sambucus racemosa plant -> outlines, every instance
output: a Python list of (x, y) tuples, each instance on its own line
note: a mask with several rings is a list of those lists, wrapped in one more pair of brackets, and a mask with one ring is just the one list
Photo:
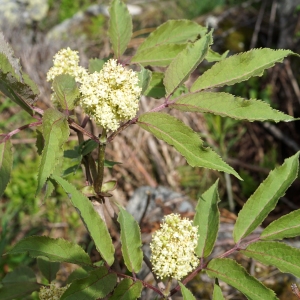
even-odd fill
[[(288, 272), (300, 277), (300, 251), (276, 240), (300, 235), (300, 210), (295, 211), (271, 223), (258, 238), (245, 240), (266, 217), (298, 175), (299, 151), (271, 173), (248, 200), (238, 215), (233, 234), (235, 245), (232, 249), (213, 259), (207, 259), (212, 252), (219, 228), (219, 219), (217, 182), (199, 197), (194, 220), (181, 219), (179, 215), (173, 214), (166, 216), (160, 228), (154, 235), (150, 246), (152, 251), (150, 261), (141, 250), (141, 234), (137, 221), (119, 204), (117, 213), (109, 201), (110, 191), (115, 188), (116, 181), (103, 182), (103, 168), (109, 164), (105, 159), (105, 148), (120, 132), (133, 125), (137, 125), (177, 149), (191, 166), (209, 168), (229, 173), (241, 179), (237, 172), (227, 164), (210, 148), (204, 148), (200, 136), (177, 118), (163, 112), (166, 107), (189, 112), (209, 113), (241, 120), (258, 121), (292, 121), (294, 118), (271, 108), (268, 104), (256, 99), (243, 99), (214, 89), (248, 80), (251, 76), (261, 76), (266, 69), (283, 60), (286, 56), (296, 54), (288, 50), (256, 49), (226, 58), (211, 50), (212, 32), (194, 22), (186, 20), (168, 21), (151, 33), (140, 46), (131, 60), (141, 71), (135, 72), (119, 62), (132, 36), (132, 22), (126, 6), (119, 0), (113, 0), (110, 7), (110, 21), (109, 34), (115, 59), (108, 60), (91, 59), (88, 71), (79, 65), (78, 54), (70, 49), (63, 49), (54, 57), (54, 66), (49, 70), (47, 78), (52, 84), (53, 107), (44, 111), (34, 105), (38, 92), (37, 87), (22, 70), (11, 49), (0, 35), (0, 90), (37, 120), (6, 134), (1, 134), (0, 154), (0, 192), (3, 193), (9, 180), (12, 163), (11, 137), (24, 128), (37, 127), (37, 143), (41, 161), (38, 173), (37, 195), (46, 184), (45, 199), (53, 192), (56, 183), (62, 187), (79, 213), (102, 259), (94, 264), (87, 253), (78, 245), (62, 239), (54, 239), (44, 236), (32, 236), (19, 241), (9, 252), (10, 254), (27, 252), (31, 256), (37, 258), (39, 268), (51, 285), (42, 287), (38, 284), (34, 272), (27, 268), (19, 268), (8, 274), (2, 281), (0, 299), (21, 298), (39, 289), (40, 299), (99, 299), (107, 297), (111, 299), (136, 299), (140, 297), (143, 289), (152, 289), (160, 299), (171, 298), (180, 288), (185, 300), (196, 299), (184, 285), (203, 270), (211, 277), (218, 279), (214, 285), (213, 300), (224, 299), (218, 283), (219, 279), (238, 289), (249, 299), (277, 299), (276, 294), (252, 276), (234, 260), (226, 257), (237, 251), (268, 265), (273, 265), (283, 272)], [(62, 160), (70, 156), (79, 158), (85, 170), (87, 187), (80, 191), (63, 177)], [(125, 266), (132, 275), (124, 274), (118, 271), (114, 248), (104, 215), (104, 209), (120, 229), (121, 249)], [(68, 283), (64, 288), (57, 288), (53, 282), (60, 262), (68, 262), (82, 266), (81, 272), (72, 274)], [(102, 128), (101, 136), (97, 137), (85, 130), (87, 118), (79, 125), (71, 114), (75, 106), (81, 106), (84, 112)], [(137, 115), (139, 95), (165, 99), (164, 103), (141, 115)], [(195, 80), (188, 90), (184, 83), (204, 59), (216, 63)], [(141, 269), (143, 258), (152, 271), (159, 286), (151, 284), (136, 275)], [(77, 133), (79, 145), (72, 152), (64, 153), (64, 145), (68, 139), (71, 129)], [(164, 72), (151, 72), (146, 66), (166, 68)], [(98, 146), (98, 161), (94, 161), (90, 153)], [(179, 282), (172, 290), (170, 284), (172, 277)]]

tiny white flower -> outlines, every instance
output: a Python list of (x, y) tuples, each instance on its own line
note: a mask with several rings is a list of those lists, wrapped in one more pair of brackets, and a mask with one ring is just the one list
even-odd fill
[(178, 214), (171, 214), (166, 216), (160, 229), (154, 233), (150, 247), (152, 251), (151, 257), (150, 259), (152, 263), (154, 273), (160, 278), (174, 278), (179, 280), (190, 272), (198, 265), (199, 261), (195, 253), (198, 240), (198, 230), (197, 226), (193, 226), (191, 221), (185, 218), (182, 220)]

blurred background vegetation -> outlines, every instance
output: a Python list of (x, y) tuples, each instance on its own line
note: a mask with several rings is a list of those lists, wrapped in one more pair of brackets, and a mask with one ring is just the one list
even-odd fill
[[(169, 187), (195, 201), (216, 179), (220, 179), (219, 191), (222, 201), (219, 205), (226, 211), (237, 213), (247, 199), (272, 169), (300, 149), (299, 122), (274, 124), (254, 122), (242, 122), (216, 116), (177, 112), (171, 111), (199, 133), (207, 145), (213, 148), (236, 169), (245, 181), (240, 181), (224, 174), (200, 168), (191, 168), (175, 150), (134, 126), (123, 132), (107, 150), (107, 158), (123, 163), (106, 170), (106, 178), (118, 178), (118, 188), (113, 195), (124, 206), (137, 187), (147, 185), (154, 187), (161, 185)], [(83, 67), (87, 65), (88, 59), (94, 57), (104, 58), (111, 54), (107, 35), (108, 19), (107, 9), (108, 1), (74, 0), (0, 0), (0, 27), (18, 57), (20, 57), (23, 68), (38, 85), (41, 93), (37, 105), (44, 109), (50, 106), (50, 86), (46, 81), (46, 74), (52, 63), (53, 55), (60, 49), (67, 46), (79, 51)], [(134, 34), (124, 58), (130, 57), (148, 34), (162, 23), (170, 19), (189, 19), (214, 29), (214, 50), (222, 54), (228, 49), (230, 55), (254, 48), (269, 47), (274, 49), (288, 48), (300, 54), (300, 0), (177, 0), (165, 1), (126, 1), (133, 16)], [(39, 161), (35, 145), (36, 135), (34, 130), (29, 129), (13, 136), (14, 165), (12, 178), (4, 195), (0, 201), (0, 255), (6, 252), (18, 239), (35, 234), (46, 234), (52, 237), (62, 237), (78, 242), (93, 255), (93, 247), (76, 212), (70, 205), (65, 195), (59, 190), (45, 202), (42, 197), (35, 198), (35, 193)], [(296, 117), (300, 116), (299, 57), (290, 57), (261, 76), (225, 89), (226, 91), (241, 97), (261, 99), (273, 107)], [(0, 132), (7, 132), (33, 121), (26, 113), (21, 111), (14, 103), (0, 94)], [(291, 210), (300, 208), (300, 183), (296, 181), (267, 220), (266, 224)], [(9, 256), (0, 257), (0, 278), (21, 263), (34, 266), (35, 262), (25, 255)], [(158, 105), (158, 100), (142, 98), (140, 113)], [(85, 183), (80, 168), (76, 173), (67, 177), (81, 188)], [(205, 62), (195, 72), (194, 77), (202, 73), (212, 65)], [(73, 149), (76, 137), (73, 132), (67, 149)], [(65, 167), (74, 165), (70, 158)], [(63, 269), (61, 273), (62, 279), (68, 271)], [(235, 218), (230, 213), (222, 218)], [(97, 131), (90, 123), (90, 130)]]

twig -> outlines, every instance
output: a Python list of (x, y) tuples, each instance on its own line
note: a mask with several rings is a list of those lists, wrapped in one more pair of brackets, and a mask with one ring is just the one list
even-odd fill
[(272, 2), (272, 6), (271, 9), (269, 25), (268, 32), (267, 47), (270, 47), (272, 40), (273, 33), (274, 29), (274, 24), (276, 16), (277, 5), (277, 1), (275, 0)]

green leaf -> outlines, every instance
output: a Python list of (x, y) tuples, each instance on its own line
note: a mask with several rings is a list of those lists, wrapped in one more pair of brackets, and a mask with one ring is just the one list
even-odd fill
[(38, 185), (36, 193), (37, 194), (41, 191), (46, 181), (53, 173), (60, 160), (63, 156), (63, 147), (65, 143), (68, 139), (70, 133), (68, 123), (66, 118), (63, 114), (56, 110), (50, 108), (45, 111), (43, 117), (43, 134), (45, 143), (44, 144), (44, 148), (42, 152), (41, 161), (39, 168), (38, 177)]
[(108, 299), (111, 300), (134, 300), (140, 297), (143, 287), (141, 281), (135, 281), (135, 283), (132, 279), (128, 278), (124, 278), (118, 285), (115, 289), (113, 295)]
[(178, 282), (181, 288), (181, 292), (183, 297), (183, 300), (196, 300), (196, 299), (190, 291), (180, 282)]
[(295, 237), (300, 235), (300, 210), (297, 210), (285, 215), (274, 221), (265, 228), (261, 234), (260, 238), (264, 240), (271, 240)]
[(185, 49), (180, 52), (170, 64), (168, 68), (165, 73), (164, 84), (166, 88), (167, 93), (167, 97), (175, 91), (178, 87), (187, 80), (190, 75), (203, 60), (208, 52), (209, 47), (212, 43), (212, 33), (207, 34), (199, 40), (194, 43), (189, 43)]
[(85, 141), (80, 145), (79, 149), (79, 153), (83, 156), (84, 156), (90, 153), (95, 149), (97, 148), (99, 144), (93, 140), (89, 139), (90, 140)]
[(95, 270), (90, 272), (87, 277), (73, 281), (70, 287), (63, 294), (60, 299), (63, 300), (76, 300), (80, 299), (91, 300), (96, 300), (100, 298), (103, 298), (111, 292), (114, 288), (117, 282), (117, 276), (113, 273), (109, 273), (106, 267), (100, 267)]
[(202, 145), (202, 141), (196, 132), (176, 118), (165, 113), (152, 112), (150, 113), (146, 113), (140, 116), (137, 123), (140, 127), (151, 133), (159, 139), (163, 140), (171, 145), (185, 157), (188, 163), (193, 167), (204, 167), (226, 172), (235, 176), (241, 180), (240, 176), (235, 171), (235, 170), (225, 163), (214, 151), (209, 148), (204, 148)]
[(54, 280), (56, 279), (56, 274), (59, 270), (60, 266), (60, 263), (58, 262), (53, 262), (49, 261), (49, 259), (45, 257), (38, 257), (37, 260), (37, 262), (39, 269), (43, 275), (48, 281), (50, 283)]
[(15, 269), (11, 272), (6, 275), (1, 282), (4, 285), (0, 289), (0, 299), (3, 300), (24, 299), (27, 296), (31, 294), (31, 293), (40, 289), (40, 285), (36, 281), (36, 277), (34, 273), (30, 268), (23, 266), (24, 267), (19, 267)]
[(189, 43), (184, 43), (186, 44), (167, 44), (159, 45), (153, 48), (140, 51), (132, 58), (131, 63), (139, 63), (140, 65), (147, 66), (147, 65), (165, 67), (169, 65), (172, 61), (181, 51), (185, 49), (188, 44)]
[(89, 73), (100, 72), (102, 70), (103, 66), (107, 61), (109, 59), (103, 59), (93, 58), (89, 60)]
[(140, 229), (138, 224), (131, 214), (130, 214), (124, 209), (118, 205), (120, 210), (117, 221), (119, 222), (121, 229), (121, 240), (122, 248), (121, 248), (124, 260), (126, 266), (130, 272), (135, 272), (135, 273), (139, 272), (142, 266), (143, 257), (143, 253), (141, 249), (142, 243), (141, 238), (141, 234)]
[(13, 162), (13, 158), (11, 141), (9, 140), (8, 140), (0, 144), (0, 197), (2, 196), (6, 188), (6, 187), (10, 180), (10, 178)]
[(112, 46), (115, 56), (119, 59), (123, 53), (124, 53), (132, 35), (132, 19), (127, 7), (122, 1), (118, 0), (113, 0), (110, 6), (109, 11), (110, 16), (108, 33)]
[(266, 287), (254, 277), (249, 274), (244, 268), (235, 261), (230, 259), (221, 258), (217, 258), (210, 261), (208, 265), (206, 270), (207, 274), (211, 277), (220, 279), (230, 285), (242, 292), (248, 299), (257, 300), (273, 300), (278, 299), (275, 294), (272, 290)]
[(159, 99), (165, 96), (166, 93), (164, 84), (163, 83), (164, 73), (154, 72), (152, 72), (152, 77), (148, 87), (144, 94), (149, 97), (156, 98), (154, 99)]
[(67, 280), (67, 284), (71, 283), (75, 280), (85, 278), (89, 276), (89, 274), (87, 270), (83, 268), (79, 268), (75, 269), (68, 277)]
[(193, 42), (197, 40), (199, 36), (203, 36), (207, 32), (206, 28), (201, 26), (197, 23), (192, 21), (186, 20), (169, 20), (160, 26), (149, 35), (146, 39), (140, 46), (137, 51), (137, 53), (146, 50), (150, 52), (157, 47), (162, 45), (173, 44), (185, 44), (188, 42)]
[(151, 81), (152, 73), (151, 71), (146, 69), (142, 66), (141, 65), (141, 70), (142, 71), (138, 72), (139, 84), (140, 88), (142, 88), (141, 94), (145, 94), (144, 93), (147, 89), (148, 88)]
[(68, 74), (62, 74), (60, 75), (59, 75), (54, 78), (52, 86), (58, 100), (62, 108), (62, 109), (66, 109), (70, 110), (74, 109), (75, 103), (80, 93), (78, 88), (74, 77)]
[(214, 51), (213, 51), (210, 47), (205, 58), (208, 62), (213, 62), (220, 61), (226, 58), (229, 52), (229, 50), (228, 50), (222, 54), (222, 55)]
[(213, 296), (212, 300), (225, 300), (223, 296), (222, 291), (219, 285), (215, 284), (214, 285)]
[(62, 178), (56, 175), (52, 175), (53, 179), (59, 184), (60, 184), (67, 194), (70, 194), (70, 198), (73, 205), (79, 212), (81, 217), (91, 236), (94, 241), (96, 247), (99, 252), (108, 265), (112, 265), (114, 261), (114, 249), (111, 238), (105, 223), (101, 218), (94, 208), (90, 200), (86, 197), (71, 184)]
[(240, 252), (249, 257), (253, 258), (261, 262), (266, 265), (271, 265), (277, 267), (281, 272), (285, 273), (289, 273), (295, 275), (296, 277), (300, 277), (300, 249), (294, 248), (285, 244), (281, 242), (261, 241), (249, 245), (246, 249)]
[(247, 80), (251, 77), (256, 76), (262, 76), (264, 71), (265, 70), (273, 66), (278, 62), (282, 62), (285, 57), (294, 53), (289, 50), (276, 50), (266, 48), (262, 49), (253, 49), (249, 51), (234, 55), (219, 62), (214, 65), (195, 81), (191, 88), (192, 92), (209, 88), (221, 87), (225, 85), (230, 85)]
[(111, 168), (115, 165), (117, 164), (121, 164), (123, 163), (113, 161), (105, 160), (104, 162), (104, 166), (110, 168)]
[(67, 262), (80, 265), (91, 265), (91, 261), (88, 255), (80, 246), (76, 244), (63, 239), (53, 239), (49, 237), (43, 236), (32, 236), (23, 239), (16, 244), (8, 253), (10, 254), (27, 253), (32, 257), (36, 258), (39, 257), (44, 257), (48, 258), (51, 262)]
[(196, 209), (196, 213), (194, 219), (193, 224), (198, 226), (198, 235), (199, 233), (198, 243), (197, 247), (195, 251), (198, 257), (208, 257), (211, 253), (217, 237), (219, 226), (219, 219), (220, 215), (218, 207), (218, 203), (220, 200), (218, 193), (218, 181), (213, 185), (204, 193), (200, 197), (197, 204)]
[(279, 198), (283, 196), (288, 188), (297, 177), (299, 162), (299, 151), (295, 155), (285, 160), (282, 166), (275, 168), (261, 184), (244, 205), (241, 211), (239, 212), (237, 220), (235, 224), (233, 234), (235, 243), (237, 242), (251, 233), (256, 227), (260, 225), (269, 213), (269, 212), (273, 210), (277, 203)]
[(294, 118), (270, 107), (270, 105), (262, 101), (253, 99), (248, 100), (243, 98), (237, 97), (228, 93), (218, 92), (197, 92), (195, 93), (191, 93), (178, 98), (175, 103), (169, 105), (170, 108), (174, 108), (183, 111), (193, 112), (210, 113), (224, 117), (228, 117), (240, 120), (259, 121), (271, 120), (276, 122), (283, 121), (292, 121)]
[(36, 85), (29, 77), (26, 73), (23, 73), (20, 65), (19, 60), (14, 57), (14, 54), (12, 49), (7, 43), (2, 32), (0, 32), (0, 90), (8, 97), (16, 103), (21, 107), (27, 112), (32, 115), (33, 112), (30, 106), (37, 100), (38, 89)]

